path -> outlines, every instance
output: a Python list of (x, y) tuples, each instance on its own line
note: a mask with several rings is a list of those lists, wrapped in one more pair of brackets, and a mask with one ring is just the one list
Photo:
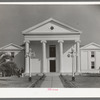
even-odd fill
[(59, 77), (60, 76), (46, 76), (46, 77), (41, 86), (41, 88), (63, 88), (63, 85)]

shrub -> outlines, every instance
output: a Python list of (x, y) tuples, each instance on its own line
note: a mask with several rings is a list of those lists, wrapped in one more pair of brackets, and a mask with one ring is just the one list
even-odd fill
[[(2, 72), (2, 76), (6, 76), (17, 75), (19, 78), (20, 74), (20, 71), (17, 66), (15, 62), (13, 62), (13, 60), (11, 59), (13, 59), (11, 55), (7, 54), (2, 52), (1, 54), (0, 52), (0, 71)], [(6, 61), (8, 59), (11, 61)]]
[(3, 76), (8, 76), (15, 75), (19, 76), (18, 70), (19, 70), (17, 67), (16, 63), (12, 61), (7, 61), (9, 62), (5, 62), (0, 65), (0, 70), (3, 74)]

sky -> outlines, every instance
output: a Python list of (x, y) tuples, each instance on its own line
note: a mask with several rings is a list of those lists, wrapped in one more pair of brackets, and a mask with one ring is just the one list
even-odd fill
[(91, 42), (94, 42), (100, 44), (100, 5), (0, 5), (0, 47), (1, 47), (10, 43), (14, 43), (18, 45), (19, 45), (23, 44), (24, 38), (22, 34), (22, 31), (39, 23), (48, 19), (52, 17), (53, 18), (61, 22), (79, 30), (82, 31), (81, 38), (81, 44), (83, 45), (87, 44)]

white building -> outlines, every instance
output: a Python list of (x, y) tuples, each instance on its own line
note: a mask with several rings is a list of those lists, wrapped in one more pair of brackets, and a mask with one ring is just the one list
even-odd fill
[[(73, 70), (76, 74), (79, 73), (97, 73), (99, 72), (100, 62), (100, 45), (99, 45), (95, 43), (91, 43), (82, 47), (80, 47), (80, 31), (73, 28), (58, 21), (54, 19), (51, 18), (49, 19), (23, 31), (22, 33), (24, 37), (25, 49), (25, 50), (20, 46), (16, 45), (12, 43), (3, 47), (0, 48), (0, 52), (5, 52), (9, 54), (14, 55), (14, 60), (17, 64), (19, 68), (22, 68), (22, 66), (25, 70), (25, 74), (29, 74), (30, 71), (32, 74), (41, 73), (60, 73), (67, 74), (72, 73)], [(73, 51), (73, 56), (72, 53), (72, 49)]]
[[(28, 74), (30, 69), (31, 71), (31, 73), (66, 73), (72, 73), (72, 58), (70, 57), (68, 57), (69, 52), (71, 52), (71, 48), (73, 47), (76, 53), (74, 57), (74, 69), (76, 73), (79, 73), (80, 71), (80, 33), (81, 33), (80, 31), (73, 28), (58, 21), (54, 19), (51, 18), (47, 20), (38, 24), (39, 25), (34, 26), (23, 31), (22, 33), (24, 37), (24, 41), (26, 46), (25, 47), (25, 73)], [(32, 52), (33, 50), (33, 57), (31, 57), (29, 56), (30, 48)]]
[(95, 43), (91, 43), (89, 44), (84, 46), (80, 48), (81, 54), (81, 72), (84, 73), (98, 73), (99, 72), (100, 62), (100, 45), (99, 45)]

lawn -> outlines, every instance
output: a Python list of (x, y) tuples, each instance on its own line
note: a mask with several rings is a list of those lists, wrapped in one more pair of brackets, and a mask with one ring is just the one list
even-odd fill
[(32, 76), (32, 82), (29, 82), (28, 80), (28, 76), (18, 78), (17, 76), (14, 76), (10, 77), (0, 77), (0, 88), (23, 88), (27, 87), (33, 83), (34, 83), (41, 77), (39, 76)]
[(66, 75), (62, 77), (64, 78), (64, 79), (72, 83), (79, 88), (100, 88), (100, 74), (99, 76), (87, 75), (76, 75), (75, 78), (75, 82), (72, 82), (72, 76), (70, 75)]

